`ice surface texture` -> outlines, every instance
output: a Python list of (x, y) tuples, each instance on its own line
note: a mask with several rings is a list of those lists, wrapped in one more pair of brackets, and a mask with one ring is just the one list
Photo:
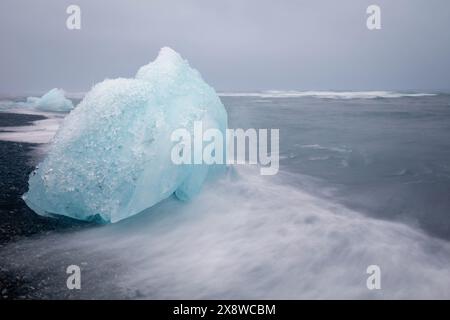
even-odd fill
[(55, 88), (44, 94), (41, 98), (35, 97), (27, 97), (27, 104), (35, 108), (43, 111), (66, 112), (70, 111), (73, 107), (72, 101), (66, 98), (63, 90)]
[(162, 48), (156, 60), (140, 68), (135, 78), (106, 80), (94, 86), (81, 102), (66, 118), (54, 139), (52, 147), (47, 157), (29, 177), (29, 190), (24, 196), (24, 200), (31, 209), (42, 215), (58, 214), (84, 220), (100, 217), (104, 222), (115, 222), (141, 212), (173, 194), (183, 201), (198, 193), (212, 166), (206, 165), (175, 165), (171, 160), (171, 150), (175, 142), (170, 141), (171, 132), (179, 128), (185, 128), (192, 133), (195, 121), (203, 121), (203, 129), (218, 128), (224, 135), (227, 125), (227, 114), (214, 89), (204, 82), (198, 72), (170, 48)]

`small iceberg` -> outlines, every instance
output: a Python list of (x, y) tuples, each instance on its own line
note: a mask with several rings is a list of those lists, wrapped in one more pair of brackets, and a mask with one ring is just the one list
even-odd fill
[(59, 112), (68, 112), (74, 108), (72, 101), (66, 98), (64, 90), (56, 88), (52, 89), (41, 97), (28, 97), (26, 103), (30, 106), (42, 111)]
[(28, 191), (23, 197), (27, 205), (38, 214), (47, 216), (62, 215), (82, 220), (100, 219), (105, 222), (116, 222), (141, 212), (173, 194), (181, 200), (189, 199), (199, 192), (209, 172), (217, 167), (204, 164), (188, 165), (176, 165), (171, 160), (171, 150), (175, 143), (171, 141), (171, 133), (178, 128), (184, 128), (193, 133), (194, 122), (201, 120), (205, 129), (212, 128), (219, 129), (224, 135), (227, 125), (227, 113), (214, 89), (204, 82), (199, 73), (190, 67), (187, 61), (170, 48), (162, 48), (155, 61), (139, 69), (135, 78), (108, 79), (94, 86), (75, 109), (66, 117), (55, 137), (49, 153), (30, 176)]

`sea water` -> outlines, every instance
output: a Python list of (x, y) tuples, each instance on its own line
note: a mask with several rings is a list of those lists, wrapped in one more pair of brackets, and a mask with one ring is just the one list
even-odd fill
[[(332, 94), (316, 96), (305, 95), (289, 97), (285, 94), (263, 94), (258, 95), (238, 94), (221, 98), (229, 111), (231, 125), (237, 127), (267, 127), (280, 128), (280, 167), (287, 172), (298, 173), (316, 178), (315, 183), (309, 186), (313, 192), (321, 192), (335, 201), (342, 203), (373, 217), (401, 221), (419, 226), (434, 236), (450, 239), (450, 95), (403, 95), (390, 93), (386, 99), (382, 94), (352, 94), (340, 95)], [(288, 181), (294, 184), (299, 181)]]
[[(24, 239), (4, 247), (0, 251), (5, 267), (24, 273), (34, 282), (41, 297), (207, 298), (450, 298), (450, 245), (449, 241), (450, 209), (450, 96), (441, 94), (436, 95), (338, 94), (303, 94), (271, 92), (246, 94), (237, 93), (222, 95), (221, 99), (228, 112), (230, 128), (280, 128), (280, 172), (274, 176), (261, 176), (257, 167), (235, 166), (214, 183), (205, 185), (202, 192), (187, 204), (170, 197), (149, 210), (116, 224)], [(67, 290), (65, 269), (72, 264), (80, 265), (82, 272), (82, 290), (75, 292)], [(367, 269), (371, 265), (378, 265), (381, 271), (381, 290), (370, 290), (366, 287)], [(46, 277), (46, 282), (40, 285), (41, 277)]]

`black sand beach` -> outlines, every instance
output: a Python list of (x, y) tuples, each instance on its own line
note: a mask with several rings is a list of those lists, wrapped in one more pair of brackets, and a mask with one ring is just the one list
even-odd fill
[[(86, 224), (81, 223), (70, 219), (60, 218), (55, 219), (43, 217), (38, 215), (28, 208), (21, 197), (27, 190), (28, 177), (36, 164), (29, 152), (38, 145), (33, 144), (4, 141), (0, 141), (0, 187), (2, 191), (0, 194), (0, 248), (6, 244), (16, 241), (22, 238), (58, 230), (65, 230), (69, 228), (76, 228)], [(28, 283), (26, 279), (23, 275), (15, 274), (4, 268), (0, 262), (0, 299), (31, 298), (31, 292), (34, 288), (32, 284)], [(36, 115), (9, 113), (0, 112), (0, 126), (4, 127), (21, 126), (29, 125), (34, 121), (44, 119), (46, 117)]]

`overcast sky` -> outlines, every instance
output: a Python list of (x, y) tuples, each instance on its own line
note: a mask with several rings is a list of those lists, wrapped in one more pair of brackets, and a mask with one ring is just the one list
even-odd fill
[[(130, 0), (38, 0), (0, 0), (0, 15), (1, 54), (0, 63), (0, 93), (5, 94), (43, 91), (55, 87), (60, 87), (68, 91), (86, 91), (92, 84), (108, 78), (133, 76), (139, 67), (154, 59), (160, 47), (169, 46), (176, 50), (200, 71), (206, 81), (220, 91), (243, 91), (277, 89), (316, 90), (405, 90), (450, 91), (450, 0), (308, 0)], [(382, 30), (369, 31), (366, 26), (366, 7), (371, 4), (379, 4), (382, 10)], [(81, 31), (66, 30), (66, 9), (69, 4), (78, 4), (82, 9)]]

